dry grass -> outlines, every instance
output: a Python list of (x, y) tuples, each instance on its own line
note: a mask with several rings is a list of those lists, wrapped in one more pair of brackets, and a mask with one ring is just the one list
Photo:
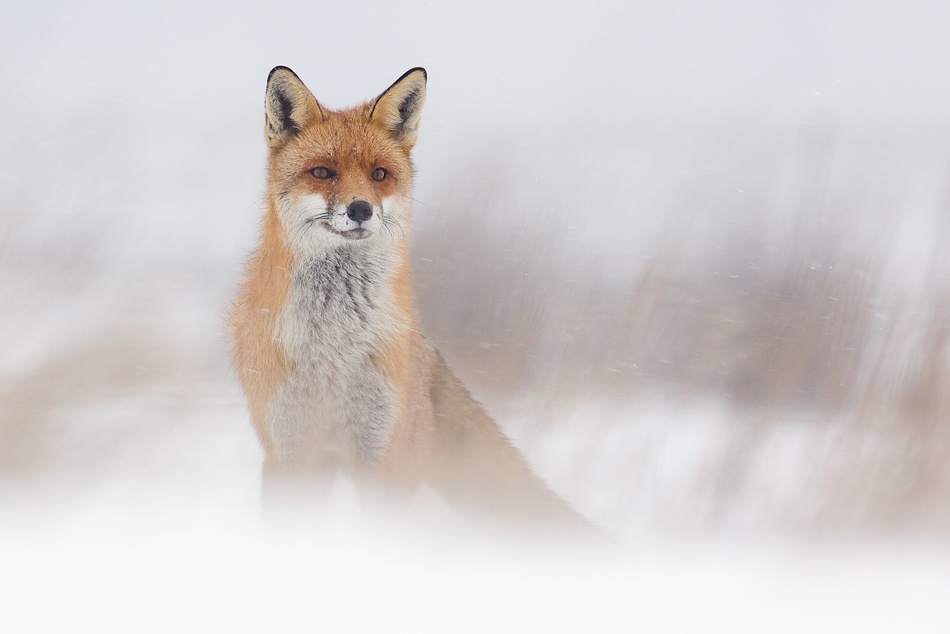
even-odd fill
[[(579, 278), (570, 254), (536, 248), (548, 238), (524, 242), (524, 225), (513, 219), (510, 231), (501, 234), (472, 215), (451, 230), (439, 226), (416, 239), (421, 303), (427, 328), (465, 379), (492, 403), (524, 402), (539, 427), (572, 404), (590, 399), (617, 403), (618, 416), (606, 425), (593, 421), (605, 437), (613, 426), (650, 424), (620, 411), (658, 397), (682, 403), (715, 401), (725, 404), (731, 422), (721, 433), (721, 447), (697, 469), (685, 505), (702, 510), (690, 521), (705, 532), (754, 507), (770, 529), (800, 534), (854, 534), (858, 532), (920, 532), (947, 537), (950, 524), (950, 281), (939, 265), (942, 255), (934, 251), (925, 265), (905, 275), (893, 275), (892, 237), (866, 243), (848, 238), (849, 223), (878, 216), (853, 201), (838, 211), (840, 227), (827, 227), (828, 206), (844, 204), (825, 186), (827, 161), (816, 161), (815, 174), (806, 174), (798, 197), (783, 201), (796, 216), (795, 231), (776, 240), (767, 222), (742, 226), (726, 223), (697, 237), (694, 212), (675, 207), (664, 212), (670, 220), (646, 259), (619, 275), (593, 271)], [(758, 479), (792, 421), (804, 421), (806, 441), (792, 460), (794, 494), (780, 500), (759, 491)], [(469, 206), (499, 209), (503, 196), (476, 188), (463, 194)], [(731, 215), (727, 206), (705, 196), (720, 218)], [(899, 199), (886, 214), (901, 216)]]
[[(842, 238), (867, 208), (853, 201), (835, 231), (822, 224), (837, 195), (821, 185), (832, 166), (806, 152), (802, 161), (816, 165), (793, 195), (777, 203), (762, 197), (743, 213), (794, 218), (795, 231), (777, 237), (770, 224), (715, 222), (733, 213), (732, 199), (707, 192), (682, 196), (663, 210), (668, 223), (646, 253), (631, 253), (623, 270), (604, 270), (596, 253), (541, 248), (558, 223), (533, 224), (530, 213), (544, 213), (544, 199), (503, 230), (484, 219), (506, 217), (506, 188), (520, 188), (519, 178), (503, 183), (504, 161), (481, 160), (500, 171), (441, 197), (440, 220), (421, 228), (416, 237), (413, 267), (425, 327), (465, 381), (503, 418), (517, 412), (535, 423), (524, 439), (539, 438), (577, 404), (602, 403), (604, 416), (572, 432), (586, 444), (572, 448), (573, 463), (557, 466), (578, 487), (617, 487), (611, 504), (630, 516), (642, 496), (649, 456), (661, 449), (648, 433), (642, 446), (628, 447), (625, 462), (595, 482), (605, 440), (626, 429), (648, 428), (652, 422), (629, 413), (656, 399), (682, 404), (720, 402), (728, 413), (707, 453), (690, 464), (690, 477), (660, 492), (669, 502), (663, 523), (707, 532), (735, 522), (736, 515), (758, 517), (752, 524), (797, 534), (924, 530), (946, 537), (950, 529), (950, 285), (935, 252), (929, 266), (901, 277), (892, 274), (888, 240), (862, 243)], [(238, 260), (219, 270), (182, 260), (177, 273), (160, 270), (115, 277), (112, 263), (94, 255), (98, 245), (79, 240), (62, 253), (54, 243), (43, 254), (8, 248), (0, 257), (10, 280), (42, 261), (48, 272), (2, 290), (9, 314), (34, 309), (38, 314), (75, 313), (79, 325), (38, 350), (27, 363), (7, 365), (0, 386), (0, 479), (25, 486), (51, 472), (85, 472), (117, 452), (170, 429), (211, 394), (237, 399), (221, 331), (221, 314), (229, 299)], [(104, 427), (88, 423), (117, 403), (160, 412), (161, 425), (145, 433), (127, 413), (123, 423)], [(781, 469), (766, 462), (792, 447), (786, 435), (805, 426), (793, 455), (780, 466), (791, 473), (786, 495), (763, 487), (762, 474)], [(15, 322), (26, 330), (4, 333), (8, 344), (23, 336), (41, 339), (50, 323), (22, 318)], [(8, 219), (1, 240), (17, 245), (18, 224)], [(697, 204), (713, 210), (713, 221), (697, 224)], [(789, 191), (782, 174), (762, 189)], [(90, 269), (76, 278), (74, 261)]]

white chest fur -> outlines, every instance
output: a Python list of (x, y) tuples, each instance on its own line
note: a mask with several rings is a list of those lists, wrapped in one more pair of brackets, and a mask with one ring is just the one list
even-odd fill
[(273, 419), (279, 450), (287, 460), (309, 460), (315, 454), (347, 461), (371, 461), (385, 447), (392, 423), (395, 402), (391, 388), (372, 363), (371, 355), (400, 325), (393, 322), (393, 300), (390, 282), (392, 267), (385, 254), (357, 245), (351, 249), (339, 249), (322, 258), (306, 260), (298, 264), (293, 274), (288, 301), (279, 321), (277, 337), (293, 365), (292, 373), (279, 391), (274, 404)]

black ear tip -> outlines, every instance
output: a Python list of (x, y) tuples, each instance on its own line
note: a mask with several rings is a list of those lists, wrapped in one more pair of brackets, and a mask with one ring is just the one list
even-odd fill
[(267, 80), (268, 84), (273, 79), (275, 75), (283, 73), (288, 73), (294, 77), (297, 77), (293, 70), (286, 66), (279, 65), (273, 68), (268, 75)]
[(422, 67), (414, 67), (402, 74), (394, 83), (394, 85), (413, 74), (421, 72), (423, 81), (427, 83), (427, 71)]

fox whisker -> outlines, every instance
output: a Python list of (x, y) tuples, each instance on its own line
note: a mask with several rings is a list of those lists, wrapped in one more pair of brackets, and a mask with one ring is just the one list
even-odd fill
[(429, 209), (437, 212), (442, 211), (438, 208), (430, 205), (414, 197), (411, 197), (411, 201), (412, 200), (416, 203)]
[(326, 210), (325, 212), (305, 218), (301, 224), (301, 228), (305, 229), (315, 222), (322, 221), (328, 221), (332, 218), (332, 213)]
[(405, 231), (401, 223), (398, 222), (395, 218), (390, 215), (383, 216), (382, 225), (383, 229), (389, 232), (391, 236), (396, 236), (396, 229), (404, 238), (405, 234)]

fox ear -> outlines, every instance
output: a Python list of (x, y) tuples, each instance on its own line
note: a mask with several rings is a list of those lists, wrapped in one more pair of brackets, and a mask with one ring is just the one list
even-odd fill
[(289, 68), (279, 65), (270, 72), (267, 82), (265, 104), (266, 127), (265, 131), (268, 145), (273, 148), (278, 147), (297, 134), (306, 126), (324, 119), (324, 114), (318, 102), (296, 74)]
[(418, 67), (409, 70), (376, 99), (369, 116), (370, 120), (379, 123), (390, 132), (396, 141), (407, 148), (411, 148), (416, 142), (418, 131), (418, 125), (425, 99), (427, 75), (425, 69)]

